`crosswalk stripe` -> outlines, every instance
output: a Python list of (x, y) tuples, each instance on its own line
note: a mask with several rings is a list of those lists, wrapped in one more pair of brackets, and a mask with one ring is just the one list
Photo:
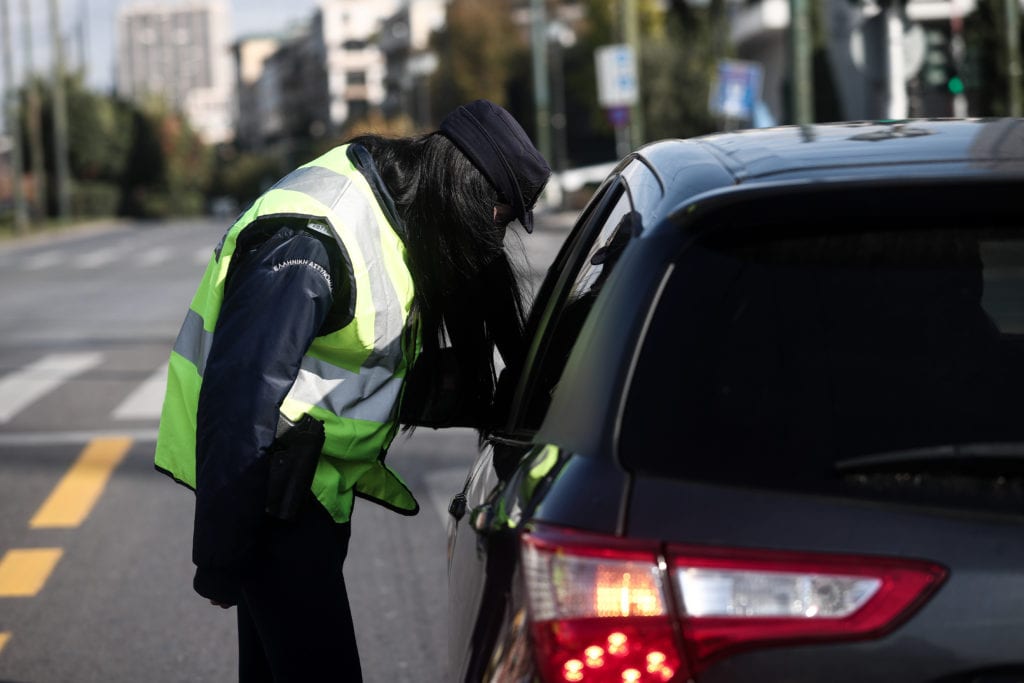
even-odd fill
[(152, 267), (169, 261), (172, 255), (172, 249), (165, 247), (156, 247), (145, 252), (140, 256), (136, 260), (137, 265), (141, 267)]
[(38, 594), (42, 589), (63, 553), (61, 548), (32, 548), (28, 549), (9, 549), (0, 561), (0, 597), (32, 597)]
[(71, 528), (79, 526), (89, 514), (105, 488), (114, 470), (124, 458), (133, 444), (132, 439), (124, 436), (96, 438), (88, 444), (79, 457), (53, 490), (30, 521), (29, 528)]
[(164, 364), (125, 398), (112, 413), (113, 418), (117, 420), (127, 420), (157, 418), (160, 416), (166, 386), (167, 364)]
[(105, 248), (81, 255), (73, 260), (73, 265), (78, 268), (87, 269), (95, 269), (111, 263), (121, 256), (122, 252), (120, 250), (112, 248)]
[(208, 247), (203, 247), (194, 253), (193, 262), (199, 265), (206, 265), (210, 260), (213, 251)]
[(32, 255), (23, 262), (23, 268), (27, 270), (40, 270), (53, 267), (61, 263), (64, 257), (60, 251), (51, 250)]
[(83, 353), (68, 353), (50, 354), (27, 366), (0, 379), (0, 425), (8, 422), (23, 409), (71, 378), (101, 364), (104, 355), (96, 352)]

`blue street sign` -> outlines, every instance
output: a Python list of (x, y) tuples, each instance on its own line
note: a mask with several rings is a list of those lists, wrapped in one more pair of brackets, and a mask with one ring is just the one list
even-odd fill
[(735, 60), (719, 60), (717, 78), (709, 94), (709, 108), (712, 113), (729, 118), (749, 120), (753, 118), (756, 104), (760, 100), (763, 81), (763, 68), (761, 63)]
[(635, 105), (638, 98), (638, 83), (635, 58), (631, 46), (623, 44), (601, 46), (595, 50), (595, 57), (598, 97), (599, 104), (606, 108)]

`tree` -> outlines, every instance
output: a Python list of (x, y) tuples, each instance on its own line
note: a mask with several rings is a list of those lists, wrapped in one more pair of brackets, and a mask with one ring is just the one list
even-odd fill
[(167, 108), (161, 101), (154, 100), (134, 113), (132, 150), (123, 179), (122, 213), (143, 217), (161, 218), (172, 215), (193, 215), (205, 210), (206, 194), (211, 185), (213, 174), (213, 155), (190, 127), (184, 116)]
[[(64, 85), (69, 110), (75, 113), (68, 120), (68, 159), (71, 176), (74, 180), (71, 197), (73, 213), (80, 216), (109, 215), (116, 213), (120, 202), (120, 184), (129, 158), (132, 139), (132, 106), (126, 103), (86, 89), (80, 75), (66, 75)], [(55, 176), (56, 160), (54, 151), (52, 90), (44, 80), (38, 80), (34, 85), (43, 96), (41, 103), (41, 116), (45, 165), (50, 179)], [(56, 215), (56, 188), (50, 182), (47, 199), (48, 213)], [(29, 122), (23, 119), (22, 124), (26, 128)]]
[(512, 73), (511, 65), (517, 45), (523, 43), (513, 27), (509, 0), (451, 0), (448, 6), (445, 28), (434, 35), (433, 45), (439, 56), (439, 67), (431, 78), (432, 111), (446, 112), (466, 102), (482, 98), (504, 106), (507, 101), (508, 86)]
[(714, 80), (718, 60), (729, 56), (727, 36), (727, 19), (724, 0), (711, 0), (707, 7), (695, 7), (683, 0), (674, 0), (668, 5), (663, 36), (649, 41), (645, 44), (642, 66), (645, 79), (643, 83), (648, 135), (650, 139), (670, 137), (688, 137), (713, 131), (719, 126), (708, 109), (709, 89)]

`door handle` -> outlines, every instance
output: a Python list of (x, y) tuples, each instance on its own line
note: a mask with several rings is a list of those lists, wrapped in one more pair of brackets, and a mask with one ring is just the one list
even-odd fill
[(448, 509), (449, 514), (453, 517), (456, 522), (460, 521), (465, 514), (467, 505), (467, 500), (464, 492), (460, 492), (455, 495), (450, 502)]

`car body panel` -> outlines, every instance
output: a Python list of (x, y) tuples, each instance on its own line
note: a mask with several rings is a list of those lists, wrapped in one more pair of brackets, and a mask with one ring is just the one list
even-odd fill
[[(507, 418), (478, 456), (463, 493), (469, 510), (489, 505), (485, 524), (471, 524), (472, 512), (451, 524), (450, 607), (454, 626), (451, 655), (453, 680), (530, 681), (534, 674), (516, 537), (536, 522), (663, 543), (872, 555), (932, 560), (951, 570), (947, 581), (913, 618), (877, 640), (806, 646), (778, 646), (730, 655), (699, 674), (698, 683), (762, 680), (766, 670), (778, 681), (997, 683), (1024, 680), (1024, 513), (872, 499), (870, 495), (838, 495), (651, 476), (624, 466), (630, 455), (620, 450), (624, 406), (654, 309), (681, 253), (697, 238), (727, 230), (770, 230), (812, 216), (825, 216), (822, 226), (857, 224), (853, 217), (875, 217), (919, 227), (969, 221), (1021, 224), (1020, 194), (1024, 189), (1024, 120), (1002, 120), (857, 122), (739, 132), (651, 143), (625, 158), (596, 192), (550, 270), (533, 309), (528, 330), (532, 340), (524, 371), (513, 368), (503, 380), (508, 390)], [(615, 243), (614, 265), (586, 309), (558, 377), (546, 377), (540, 368), (556, 353), (552, 338), (568, 318), (574, 279), (622, 220), (617, 197), (626, 197), (635, 216)], [(542, 420), (532, 423), (531, 408), (541, 394)], [(665, 457), (677, 457), (675, 445), (666, 448)]]

